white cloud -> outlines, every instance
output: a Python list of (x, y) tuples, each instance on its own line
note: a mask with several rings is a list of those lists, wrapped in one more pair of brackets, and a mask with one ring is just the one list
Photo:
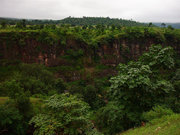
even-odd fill
[(89, 16), (98, 16), (118, 18), (132, 19), (137, 21), (146, 22), (180, 22), (180, 13), (179, 15), (180, 10), (179, 6), (180, 4), (180, 0), (0, 0), (0, 17), (7, 17), (28, 18), (51, 19), (61, 19), (65, 17), (72, 16), (76, 17)]

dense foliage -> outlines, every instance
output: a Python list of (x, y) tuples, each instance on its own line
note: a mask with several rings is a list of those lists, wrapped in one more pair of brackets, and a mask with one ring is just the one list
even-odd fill
[[(120, 19), (116, 18), (112, 18), (112, 19), (108, 17), (105, 18), (101, 17), (86, 17), (80, 18), (68, 17), (61, 20), (36, 20), (30, 19), (26, 20), (26, 24), (30, 25), (34, 25), (51, 24), (63, 24), (78, 25), (82, 26), (83, 25), (99, 25), (97, 24), (106, 25), (113, 25), (130, 26), (145, 26), (146, 24), (141, 23), (131, 20)], [(0, 18), (0, 22), (2, 23), (11, 24), (9, 25), (14, 25), (18, 23), (21, 23), (22, 20), (21, 19), (9, 18)]]
[(33, 117), (30, 123), (35, 123), (35, 127), (36, 129), (34, 133), (36, 135), (41, 135), (64, 134), (73, 135), (86, 134), (90, 134), (92, 131), (93, 126), (89, 119), (90, 117), (89, 107), (88, 104), (80, 100), (76, 97), (68, 94), (64, 94), (60, 95), (55, 95), (51, 97), (47, 100), (45, 104), (46, 110), (44, 114), (37, 114), (39, 115)]
[[(142, 27), (123, 27), (126, 26), (136, 26), (141, 24), (131, 21), (125, 21), (120, 19), (100, 18), (92, 18), (88, 17), (80, 18), (72, 18), (70, 17), (65, 19), (62, 25), (55, 25), (51, 23), (44, 22), (37, 22), (39, 25), (29, 25), (30, 21), (20, 20), (17, 24), (13, 26), (6, 23), (1, 23), (0, 32), (0, 112), (0, 134), (11, 135), (11, 134), (18, 135), (32, 134), (41, 135), (53, 135), (57, 134), (68, 135), (84, 134), (91, 135), (98, 135), (102, 134), (109, 135), (113, 135), (133, 127), (139, 126), (144, 122), (150, 122), (158, 117), (162, 118), (167, 116), (176, 115), (173, 113), (180, 113), (180, 67), (179, 55), (172, 49), (175, 48), (177, 52), (180, 41), (180, 31), (172, 28), (161, 28), (141, 26)], [(121, 55), (123, 63), (116, 65)], [(59, 63), (52, 64), (55, 56)], [(6, 52), (12, 52), (13, 55), (6, 56)], [(33, 57), (27, 55), (28, 50)], [(147, 50), (145, 53), (136, 51)], [(21, 54), (17, 53), (17, 48), (20, 50)], [(116, 56), (116, 51), (121, 54)], [(47, 63), (48, 58), (52, 63)], [(31, 57), (31, 61), (25, 61)], [(102, 61), (110, 61), (108, 64)], [(82, 26), (71, 26), (73, 25), (84, 25)], [(137, 57), (143, 53), (138, 60)], [(49, 55), (42, 58), (44, 54)], [(116, 63), (111, 64), (112, 61), (116, 61)], [(5, 48), (5, 53), (1, 51)], [(23, 60), (28, 63), (22, 63)], [(34, 62), (40, 64), (32, 64)], [(70, 23), (71, 25), (65, 24)]]
[(70, 17), (66, 18), (62, 20), (60, 20), (60, 23), (64, 24), (79, 25), (99, 25), (97, 24), (106, 25), (113, 25), (128, 26), (146, 26), (146, 24), (141, 23), (134, 21), (130, 20), (118, 19), (119, 18), (115, 19), (112, 19), (108, 17), (107, 18), (99, 17), (87, 17), (79, 18)]
[[(174, 68), (173, 49), (170, 47), (163, 48), (159, 45), (155, 45), (150, 48), (148, 53), (143, 54), (139, 60), (135, 62), (130, 62), (126, 65), (127, 64), (119, 64), (118, 68), (119, 72), (117, 76), (111, 78), (110, 83), (111, 81), (111, 86), (109, 92), (109, 98), (110, 102), (104, 107), (100, 109), (97, 115), (98, 124), (100, 128), (105, 129), (106, 134), (112, 134), (117, 133), (118, 129), (120, 131), (132, 127), (132, 126), (140, 124), (143, 120), (142, 116), (143, 112), (149, 111), (154, 105), (163, 105), (169, 108), (178, 108), (179, 105), (172, 104), (180, 99), (174, 94), (180, 89), (175, 89), (172, 83), (170, 78), (171, 74), (169, 74)], [(108, 128), (108, 133), (106, 130)]]

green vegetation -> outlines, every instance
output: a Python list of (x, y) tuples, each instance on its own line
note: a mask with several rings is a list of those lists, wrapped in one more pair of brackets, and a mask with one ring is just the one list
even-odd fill
[(171, 115), (165, 116), (161, 118), (155, 119), (149, 123), (148, 123), (144, 126), (139, 128), (131, 129), (119, 135), (179, 135), (180, 131), (180, 115), (178, 114), (175, 114)]
[(131, 20), (117, 19), (118, 18), (112, 19), (108, 17), (107, 18), (99, 17), (87, 17), (79, 18), (69, 17), (67, 18), (66, 18), (62, 20), (60, 20), (60, 23), (65, 24), (78, 25), (82, 25), (80, 26), (85, 25), (85, 26), (92, 25), (110, 25), (108, 26), (113, 25), (128, 26), (146, 26), (146, 24), (141, 23), (134, 21)]
[[(104, 18), (91, 18), (87, 17), (81, 18), (69, 18), (65, 19), (62, 25), (47, 24), (30, 25), (28, 20), (21, 20), (15, 25), (9, 25), (10, 23), (1, 23), (0, 32), (0, 134), (9, 135), (23, 135), (27, 134), (44, 135), (53, 135), (57, 134), (61, 135), (114, 135), (119, 133), (128, 134), (157, 134), (170, 134), (175, 135), (180, 133), (179, 128), (180, 98), (180, 64), (179, 57), (180, 31), (169, 27), (158, 28), (153, 26), (152, 24), (140, 26), (137, 22), (128, 21), (123, 24), (123, 20)], [(145, 124), (147, 124), (143, 127), (138, 127)], [(137, 128), (132, 130), (135, 126), (140, 128)]]
[[(30, 102), (33, 104), (39, 104), (43, 101), (39, 98), (36, 98), (30, 97)], [(0, 105), (5, 104), (9, 99), (9, 97), (0, 97)]]
[(109, 96), (109, 103), (105, 107), (101, 108), (97, 113), (97, 119), (99, 128), (103, 130), (105, 134), (114, 134), (123, 130), (128, 129), (136, 125), (140, 125), (143, 120), (142, 114), (147, 111), (151, 109), (155, 105), (164, 105), (169, 108), (179, 108), (179, 104), (176, 105), (172, 103), (180, 100), (174, 92), (179, 90), (177, 89), (175, 90), (173, 85), (167, 76), (170, 71), (174, 68), (173, 51), (171, 47), (163, 48), (158, 45), (153, 45), (150, 49), (148, 53), (144, 53), (137, 62), (132, 62), (132, 61), (127, 64), (119, 64), (118, 68), (119, 72), (117, 76), (111, 78), (110, 83), (111, 81), (111, 86), (108, 94)]
[[(0, 21), (3, 25), (4, 27), (4, 24), (14, 25), (17, 24), (19, 25), (17, 26), (23, 26), (18, 24), (20, 24), (22, 24), (22, 22), (26, 21), (26, 24), (31, 25), (40, 25), (37, 27), (41, 27), (42, 28), (44, 24), (51, 24), (55, 25), (60, 24), (69, 24), (75, 26), (73, 25), (78, 25), (82, 26), (82, 25), (86, 26), (84, 28), (88, 26), (86, 25), (99, 25), (97, 24), (104, 25), (113, 25), (130, 26), (146, 26), (146, 24), (141, 23), (131, 20), (120, 19), (116, 18), (112, 18), (112, 19), (108, 17), (105, 18), (101, 17), (87, 17), (79, 18), (70, 17), (60, 20), (24, 20), (12, 18), (0, 18)], [(18, 27), (20, 28), (22, 28), (22, 27)]]
[(41, 135), (64, 134), (72, 135), (85, 134), (89, 134), (93, 132), (92, 125), (89, 118), (90, 114), (89, 110), (90, 108), (87, 103), (84, 102), (80, 100), (76, 97), (68, 94), (63, 94), (61, 95), (55, 95), (51, 97), (47, 100), (45, 104), (46, 110), (44, 114), (39, 114), (31, 119), (30, 123), (35, 123), (35, 127), (36, 129), (34, 133), (34, 134)]

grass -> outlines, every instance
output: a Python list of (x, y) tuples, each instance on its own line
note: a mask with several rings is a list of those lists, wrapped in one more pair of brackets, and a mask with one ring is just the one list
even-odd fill
[[(36, 98), (30, 97), (30, 102), (33, 104), (41, 103), (42, 100), (38, 98)], [(5, 102), (9, 100), (9, 97), (0, 97), (0, 105), (4, 104)]]
[(127, 131), (120, 134), (118, 135), (180, 135), (180, 114), (174, 114), (170, 116), (165, 116), (159, 119), (156, 119), (147, 124), (146, 126), (133, 129), (131, 129)]

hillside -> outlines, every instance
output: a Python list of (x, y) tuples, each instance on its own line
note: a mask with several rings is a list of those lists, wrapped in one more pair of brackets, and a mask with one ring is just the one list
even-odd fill
[[(180, 29), (180, 23), (165, 23), (166, 25), (166, 27), (170, 25), (171, 26), (174, 28), (179, 29)], [(163, 23), (152, 23), (155, 25), (159, 27), (163, 27), (160, 25)]]
[[(101, 17), (84, 17), (80, 18), (74, 17), (69, 17), (62, 19), (58, 20), (42, 19), (25, 19), (27, 25), (38, 25), (57, 24), (55, 25), (62, 24), (69, 24), (74, 26), (77, 25), (81, 26), (94, 25), (104, 25), (109, 26), (113, 25), (126, 26), (148, 26), (148, 23), (139, 22), (131, 20), (121, 19), (117, 18)], [(23, 20), (23, 17), (22, 19), (18, 18), (8, 18), (0, 17), (0, 23), (5, 22), (10, 25), (15, 25)], [(176, 29), (180, 29), (180, 23), (167, 23), (165, 22), (166, 27), (170, 25), (171, 26)], [(160, 22), (152, 22), (153, 26), (155, 26), (162, 27)]]
[[(79, 25), (99, 25), (97, 24), (104, 25), (113, 25), (130, 26), (147, 26), (145, 25), (147, 24), (138, 22), (131, 20), (127, 20), (123, 19), (113, 18), (105, 17), (107, 18), (101, 17), (88, 17), (78, 18), (72, 17), (68, 17), (60, 20), (49, 20), (43, 19), (45, 20), (30, 19), (26, 19), (26, 23), (29, 25), (33, 25), (48, 24), (62, 24)], [(23, 19), (11, 18), (1, 18), (0, 16), (0, 22), (6, 22), (7, 24), (14, 25), (22, 20)]]
[(60, 20), (60, 23), (64, 24), (79, 25), (99, 25), (97, 24), (104, 25), (114, 25), (129, 26), (146, 26), (146, 24), (141, 23), (131, 20), (120, 19), (116, 18), (112, 18), (106, 17), (107, 18), (101, 17), (89, 17), (77, 18), (73, 17), (69, 17), (67, 18), (66, 18), (62, 20)]
[[(134, 59), (135, 60), (145, 52), (153, 44), (161, 44), (165, 46), (171, 45), (176, 51), (179, 55), (180, 51), (179, 45), (180, 43), (180, 30), (174, 30), (155, 28), (145, 28), (141, 27), (127, 28), (123, 28), (120, 30), (119, 28), (111, 29), (99, 28), (95, 30), (93, 29), (84, 29), (75, 27), (71, 28), (62, 27), (62, 28), (56, 30), (52, 29), (32, 30), (26, 30), (24, 29), (20, 30), (10, 29), (4, 30), (0, 30), (0, 58), (13, 61), (14, 60), (19, 60), (25, 63), (34, 63), (43, 64), (50, 67), (59, 67), (59, 75), (66, 80), (78, 80), (84, 77), (86, 73), (83, 70), (85, 69), (93, 75), (101, 77), (105, 75), (109, 75), (116, 74), (111, 69), (117, 65), (121, 62), (126, 63), (126, 62)], [(97, 68), (102, 67), (103, 73), (99, 72)], [(69, 69), (68, 72), (62, 71), (65, 67)], [(91, 71), (88, 69), (91, 68)]]
[(118, 135), (179, 135), (180, 133), (180, 115), (175, 114), (175, 115), (163, 117), (164, 118), (154, 120), (152, 123), (148, 123), (146, 126), (138, 128), (132, 129), (129, 130), (121, 134)]
[[(0, 30), (0, 128), (0, 132), (4, 135), (33, 135), (31, 134), (46, 135), (62, 134), (73, 135), (82, 135), (86, 134), (97, 135), (115, 135), (124, 131), (140, 126), (142, 122), (149, 121), (148, 117), (144, 117), (144, 113), (149, 113), (159, 118), (159, 115), (180, 113), (180, 95), (179, 91), (180, 81), (180, 63), (179, 59), (180, 53), (180, 30), (176, 29), (140, 26), (128, 27), (122, 27), (114, 25), (107, 27), (103, 25), (74, 26), (66, 25), (54, 25), (50, 24), (42, 25), (28, 25), (25, 21), (21, 21), (15, 25), (1, 25)], [(178, 129), (171, 128), (166, 132), (170, 134), (172, 130), (179, 133)], [(151, 113), (153, 108), (157, 108), (157, 113)]]
[(22, 22), (20, 21), (25, 20), (27, 25), (41, 25), (44, 24), (42, 25), (47, 24), (59, 24), (59, 20), (55, 20), (45, 19), (30, 19), (16, 18), (8, 18), (0, 17), (0, 23), (4, 22), (10, 25), (17, 25), (15, 24)]

